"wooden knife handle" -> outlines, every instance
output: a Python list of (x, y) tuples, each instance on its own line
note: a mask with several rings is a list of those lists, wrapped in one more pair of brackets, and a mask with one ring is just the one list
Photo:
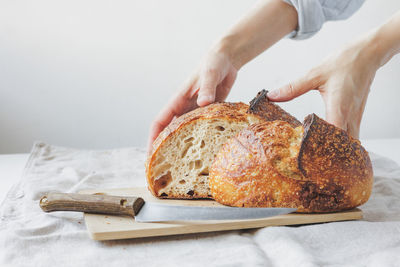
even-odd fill
[(43, 196), (40, 200), (40, 206), (44, 212), (59, 211), (75, 211), (106, 214), (135, 216), (139, 212), (144, 203), (143, 199), (139, 197), (127, 197), (103, 195), (76, 194), (72, 193), (50, 193)]

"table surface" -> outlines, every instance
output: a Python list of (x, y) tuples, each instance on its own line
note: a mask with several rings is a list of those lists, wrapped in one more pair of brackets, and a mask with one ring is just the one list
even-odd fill
[[(29, 157), (28, 153), (24, 154), (0, 154), (0, 203), (1, 203), (12, 186), (14, 184), (19, 181), (26, 163)], [(393, 160), (400, 165), (400, 138), (398, 139), (370, 139), (361, 141), (364, 147), (369, 151), (384, 156)]]

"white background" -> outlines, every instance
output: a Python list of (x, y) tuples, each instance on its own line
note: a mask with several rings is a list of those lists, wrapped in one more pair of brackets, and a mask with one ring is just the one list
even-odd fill
[[(40, 140), (57, 145), (98, 149), (128, 146), (145, 146), (149, 126), (154, 116), (194, 69), (211, 44), (220, 36), (253, 5), (256, 1), (220, 0), (186, 1), (182, 0), (110, 1), (101, 0), (57, 1), (52, 0), (22, 1), (2, 0), (0, 4), (0, 153), (28, 152), (34, 140)], [(298, 77), (317, 64), (326, 56), (356, 36), (382, 23), (400, 8), (400, 0), (370, 0), (352, 17), (346, 21), (328, 22), (314, 38), (303, 41), (283, 40), (247, 65), (241, 70), (228, 100), (248, 102), (261, 88), (272, 89)], [(379, 71), (372, 86), (362, 124), (361, 138), (400, 138), (400, 56), (396, 56)], [(324, 116), (323, 103), (318, 93), (313, 92), (288, 103), (283, 106), (300, 119), (312, 112)]]

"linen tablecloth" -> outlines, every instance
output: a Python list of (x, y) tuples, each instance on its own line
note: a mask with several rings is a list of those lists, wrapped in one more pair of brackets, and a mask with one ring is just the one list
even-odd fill
[(84, 189), (115, 188), (138, 186), (146, 186), (144, 169), (145, 151), (139, 148), (130, 148), (102, 151), (86, 151), (53, 146), (38, 142), (34, 146), (21, 180), (14, 185), (0, 207), (0, 266), (7, 266), (188, 266), (400, 266), (400, 168), (395, 162), (371, 153), (375, 177), (373, 193), (369, 201), (360, 208), (364, 211), (364, 219), (359, 221), (338, 222), (299, 226), (282, 226), (257, 229), (163, 237), (112, 241), (95, 241), (90, 239), (86, 231), (82, 213), (65, 212), (49, 213), (42, 212), (38, 204), (40, 197), (49, 191), (70, 192), (77, 192)]

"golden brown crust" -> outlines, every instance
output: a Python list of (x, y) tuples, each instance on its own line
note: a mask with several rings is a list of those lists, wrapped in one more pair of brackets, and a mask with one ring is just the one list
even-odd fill
[[(158, 194), (157, 185), (152, 174), (152, 164), (155, 164), (155, 158), (157, 153), (170, 137), (180, 130), (184, 126), (199, 120), (215, 119), (222, 118), (230, 122), (247, 121), (248, 115), (246, 112), (248, 109), (248, 105), (241, 102), (237, 103), (228, 103), (225, 102), (221, 103), (217, 103), (211, 104), (205, 107), (198, 108), (177, 118), (173, 121), (162, 131), (154, 142), (153, 141), (152, 151), (148, 157), (146, 163), (146, 172), (148, 187), (152, 194), (163, 199), (164, 196)], [(192, 195), (188, 194), (172, 195), (168, 195), (168, 198), (193, 199), (196, 198), (210, 198), (210, 195), (200, 195), (195, 193)]]
[(256, 114), (262, 117), (266, 121), (272, 121), (279, 120), (287, 122), (294, 127), (300, 126), (301, 124), (297, 119), (285, 111), (277, 105), (273, 103), (268, 100), (267, 95), (268, 91), (264, 89), (262, 91), (258, 92), (257, 96), (252, 100), (250, 101), (250, 105), (248, 113)]
[(363, 203), (367, 201), (372, 190), (373, 176), (372, 165), (367, 151), (363, 148), (358, 140), (353, 138), (345, 131), (321, 119), (316, 114), (311, 114), (306, 117), (304, 121), (304, 133), (298, 157), (298, 167), (306, 179), (320, 185), (324, 185), (323, 192), (328, 191), (333, 198), (326, 201), (343, 202), (347, 201), (354, 203)]
[[(302, 127), (294, 129), (289, 123), (281, 121), (267, 122), (250, 126), (239, 133), (225, 144), (218, 154), (210, 170), (210, 187), (214, 199), (225, 205), (244, 207), (284, 207), (297, 208), (299, 212), (330, 212), (350, 209), (366, 202), (371, 194), (373, 175), (371, 163), (368, 154), (358, 141), (349, 137), (347, 133), (324, 121), (313, 114), (306, 118), (304, 134), (301, 134)], [(301, 141), (297, 139), (300, 135), (304, 135)]]

